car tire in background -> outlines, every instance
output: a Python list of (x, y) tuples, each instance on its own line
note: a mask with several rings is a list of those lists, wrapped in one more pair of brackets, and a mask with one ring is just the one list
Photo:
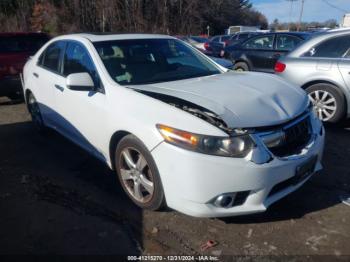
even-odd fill
[(158, 210), (165, 207), (165, 197), (159, 173), (152, 156), (146, 147), (138, 138), (133, 135), (126, 135), (118, 144), (115, 153), (115, 165), (117, 174), (119, 181), (122, 186), (124, 191), (135, 204), (144, 209), (153, 210)]
[(335, 123), (340, 121), (344, 117), (345, 113), (345, 99), (343, 93), (335, 86), (331, 84), (325, 83), (317, 83), (305, 89), (308, 94), (310, 99), (314, 106), (314, 109), (317, 115), (322, 121), (326, 122)]
[(233, 70), (238, 71), (249, 71), (249, 69), (248, 65), (244, 62), (238, 62), (234, 64)]

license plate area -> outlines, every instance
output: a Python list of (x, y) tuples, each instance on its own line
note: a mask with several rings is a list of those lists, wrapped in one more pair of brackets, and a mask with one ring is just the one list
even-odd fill
[(307, 161), (300, 165), (296, 168), (295, 181), (294, 179), (295, 183), (296, 184), (300, 182), (306, 178), (313, 174), (317, 161), (317, 156), (314, 156)]

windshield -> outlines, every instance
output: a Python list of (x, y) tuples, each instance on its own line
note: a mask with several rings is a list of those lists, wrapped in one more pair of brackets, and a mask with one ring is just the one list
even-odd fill
[(175, 39), (139, 39), (135, 40), (122, 40), (95, 42), (94, 45), (111, 77), (120, 85), (136, 85), (172, 81), (211, 75), (221, 73), (217, 67), (199, 54), (180, 41)]

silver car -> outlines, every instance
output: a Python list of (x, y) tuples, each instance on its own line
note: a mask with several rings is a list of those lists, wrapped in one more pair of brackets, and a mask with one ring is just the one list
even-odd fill
[(337, 122), (343, 118), (350, 116), (350, 30), (336, 30), (316, 35), (301, 45), (287, 56), (280, 59), (275, 66), (275, 72), (282, 77), (306, 90), (318, 116), (322, 121), (333, 122)]

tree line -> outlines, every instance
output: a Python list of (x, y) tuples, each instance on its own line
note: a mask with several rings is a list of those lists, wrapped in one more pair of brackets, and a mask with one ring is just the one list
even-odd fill
[[(335, 19), (331, 19), (323, 22), (302, 22), (300, 25), (300, 31), (306, 31), (315, 29), (320, 28), (331, 28), (331, 29), (335, 28), (339, 26), (337, 21)], [(298, 25), (296, 22), (289, 22), (291, 23), (283, 22), (281, 23), (278, 19), (274, 19), (274, 21), (270, 24), (270, 28), (277, 31), (280, 30), (284, 30), (297, 31)]]
[(58, 34), (76, 32), (135, 32), (162, 33), (176, 35), (200, 34), (207, 33), (207, 25), (210, 29), (210, 34), (221, 34), (231, 25), (241, 25), (258, 26), (265, 30), (268, 25), (266, 17), (252, 7), (250, 0), (0, 0), (0, 32), (23, 31), (40, 31), (49, 33), (54, 35)]

